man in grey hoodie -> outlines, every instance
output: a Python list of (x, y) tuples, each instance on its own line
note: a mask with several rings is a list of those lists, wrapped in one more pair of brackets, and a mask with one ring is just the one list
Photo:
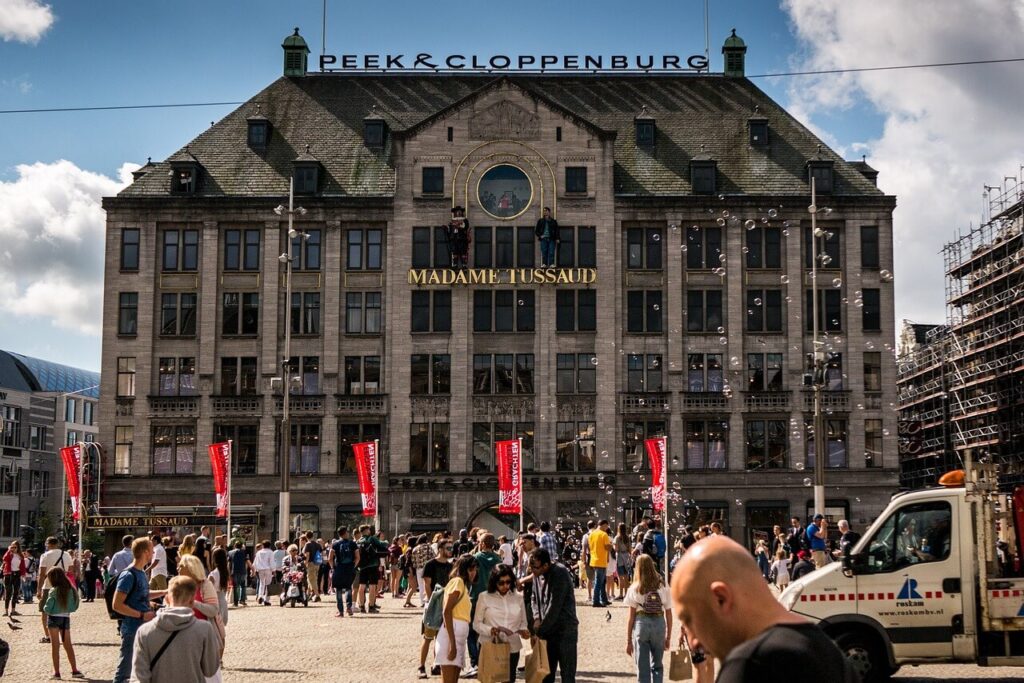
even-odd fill
[(195, 597), (198, 586), (193, 579), (183, 576), (176, 576), (170, 581), (165, 599), (168, 605), (159, 611), (156, 617), (139, 628), (135, 641), (131, 683), (168, 683), (201, 682), (216, 673), (220, 666), (220, 640), (212, 624), (195, 618), (191, 605)]

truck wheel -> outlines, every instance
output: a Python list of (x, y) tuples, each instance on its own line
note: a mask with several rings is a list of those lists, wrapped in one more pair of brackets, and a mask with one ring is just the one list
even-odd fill
[(863, 683), (878, 683), (889, 680), (893, 672), (885, 658), (883, 650), (873, 637), (854, 631), (839, 634), (835, 639), (836, 645), (841, 650), (855, 672)]

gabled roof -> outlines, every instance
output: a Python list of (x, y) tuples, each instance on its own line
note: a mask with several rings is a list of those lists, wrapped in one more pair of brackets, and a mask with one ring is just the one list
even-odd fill
[[(396, 135), (407, 135), (499, 83), (508, 83), (597, 132), (614, 133), (614, 189), (617, 194), (633, 196), (675, 196), (692, 194), (689, 162), (702, 152), (718, 163), (718, 192), (733, 195), (804, 195), (809, 192), (806, 165), (822, 145), (822, 157), (835, 161), (834, 195), (882, 197), (883, 193), (854, 166), (827, 148), (824, 143), (747, 79), (707, 75), (544, 75), (510, 74), (497, 78), (489, 74), (340, 74), (280, 78), (187, 144), (171, 160), (195, 159), (203, 167), (204, 177), (198, 196), (284, 196), (295, 160), (309, 143), (323, 167), (323, 196), (388, 197), (395, 192), (395, 170), (391, 156), (391, 134), (383, 150), (368, 149), (363, 142), (363, 119), (375, 108)], [(118, 195), (125, 198), (170, 196), (167, 162), (160, 163)], [(258, 154), (247, 146), (247, 119), (258, 105), (274, 128), (266, 150)], [(657, 144), (651, 149), (636, 147), (633, 121), (644, 105), (657, 124)], [(771, 131), (768, 147), (751, 148), (747, 134), (750, 117), (767, 117)]]

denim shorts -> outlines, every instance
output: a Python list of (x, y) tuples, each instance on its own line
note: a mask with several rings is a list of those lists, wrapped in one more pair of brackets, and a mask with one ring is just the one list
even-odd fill
[(61, 616), (47, 615), (47, 627), (53, 629), (57, 629), (61, 631), (66, 631), (70, 630), (70, 616)]

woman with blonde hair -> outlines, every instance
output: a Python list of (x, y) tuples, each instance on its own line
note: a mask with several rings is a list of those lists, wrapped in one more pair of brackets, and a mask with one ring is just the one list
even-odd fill
[(633, 581), (626, 593), (624, 603), (629, 609), (626, 652), (634, 657), (637, 669), (637, 679), (639, 683), (662, 683), (664, 672), (662, 661), (664, 650), (669, 649), (672, 624), (670, 593), (652, 558), (645, 553), (636, 558)]
[(178, 554), (179, 558), (190, 555), (194, 555), (196, 542), (196, 534), (187, 534), (184, 538), (178, 550)]

